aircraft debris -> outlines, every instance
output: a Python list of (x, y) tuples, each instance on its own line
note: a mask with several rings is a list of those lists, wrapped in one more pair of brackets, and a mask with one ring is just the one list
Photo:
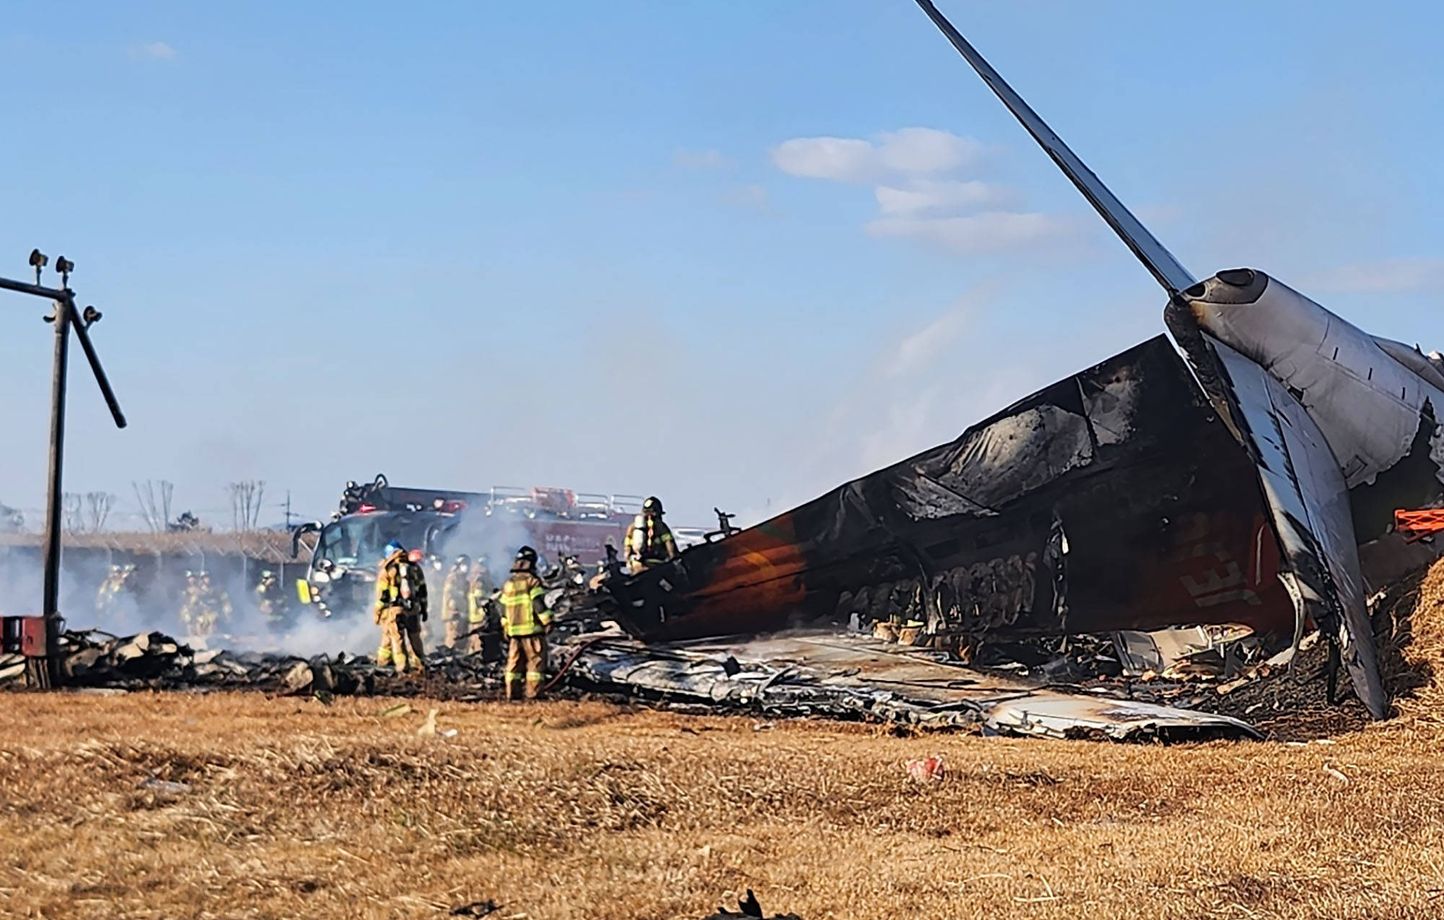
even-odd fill
[(152, 792), (161, 797), (175, 797), (190, 792), (193, 787), (186, 783), (162, 780), (152, 777), (140, 782), (137, 787), (142, 790)]
[[(826, 631), (744, 639), (649, 645), (615, 634), (557, 632), (548, 646), (554, 682), (567, 692), (628, 699), (701, 712), (731, 712), (762, 717), (760, 731), (773, 719), (808, 717), (873, 721), (940, 729), (971, 729), (993, 734), (1107, 738), (1117, 740), (1257, 737), (1258, 733), (1241, 719), (1140, 701), (1064, 692), (1039, 679), (974, 670), (943, 652), (880, 642), (870, 636)], [(500, 662), (442, 651), (429, 656), (430, 679), (421, 682), (379, 667), (366, 657), (291, 656), (192, 649), (159, 633), (119, 638), (96, 632), (71, 632), (61, 637), (61, 666), (71, 686), (134, 689), (251, 689), (286, 695), (311, 695), (326, 701), (333, 695), (420, 695), (463, 701), (497, 699), (500, 687)], [(419, 733), (451, 736), (455, 729), (437, 730), (433, 707)], [(0, 686), (20, 687), (22, 673), (0, 680)], [(11, 673), (9, 658), (0, 656), (0, 674)]]
[(656, 646), (621, 637), (594, 639), (572, 665), (572, 686), (674, 705), (691, 704), (709, 711), (761, 712), (775, 717), (818, 717), (906, 724), (926, 728), (976, 727), (986, 733), (1064, 737), (1081, 736), (1124, 740), (1258, 737), (1257, 731), (1241, 719), (1125, 699), (1108, 699), (1061, 692), (1040, 681), (967, 668), (943, 652), (880, 642), (869, 636), (825, 631), (725, 640), (699, 640)]
[(762, 911), (760, 904), (753, 891), (748, 888), (745, 898), (738, 899), (738, 912), (734, 913), (724, 907), (719, 907), (717, 911), (706, 916), (701, 920), (725, 920), (738, 917), (747, 918), (758, 918), (758, 920), (802, 920), (799, 915), (790, 913), (784, 914), (775, 914), (768, 918)]

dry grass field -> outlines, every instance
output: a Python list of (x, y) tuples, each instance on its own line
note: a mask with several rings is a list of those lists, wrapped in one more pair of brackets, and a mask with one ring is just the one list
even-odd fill
[[(497, 918), (697, 918), (751, 886), (766, 909), (822, 918), (1171, 918), (1226, 917), (1433, 918), (1444, 914), (1444, 736), (1427, 707), (1440, 691), (1431, 684), (1395, 720), (1316, 743), (1218, 743), (1164, 747), (934, 735), (898, 737), (875, 727), (691, 717), (591, 703), (439, 705), (438, 735), (419, 735), (428, 704), (368, 699), (320, 702), (245, 695), (9, 695), (0, 755), (0, 916), (49, 918), (444, 917), (459, 905), (493, 899)], [(946, 759), (946, 781), (923, 786), (905, 777), (904, 762), (936, 752)], [(1444, 616), (1414, 623), (1415, 642), (1426, 648), (1444, 635)], [(1436, 609), (1444, 604), (1442, 569), (1423, 595)]]
[[(457, 735), (420, 737), (421, 711), (386, 717), (387, 700), (298, 701), (246, 695), (44, 696), (8, 696), (12, 717), (0, 751), (0, 813), (5, 837), (0, 882), (0, 915), (11, 917), (431, 917), (488, 897), (502, 906), (496, 917), (701, 917), (726, 894), (753, 886), (769, 911), (793, 910), (805, 917), (1437, 917), (1444, 907), (1444, 738), (1395, 725), (1341, 737), (1333, 744), (1224, 743), (1170, 748), (949, 736), (900, 738), (867, 728), (800, 723), (769, 726), (738, 718), (695, 718), (595, 704), (443, 705), (438, 726)], [(904, 761), (934, 752), (947, 759), (946, 781), (922, 787), (904, 777)]]

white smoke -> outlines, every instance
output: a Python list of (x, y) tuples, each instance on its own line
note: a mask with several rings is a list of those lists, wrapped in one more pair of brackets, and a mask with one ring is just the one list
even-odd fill
[[(97, 629), (118, 636), (157, 631), (197, 647), (311, 656), (319, 654), (374, 654), (379, 643), (379, 629), (367, 614), (346, 618), (321, 619), (313, 606), (299, 604), (294, 581), (305, 573), (302, 565), (276, 566), (230, 557), (207, 566), (203, 560), (149, 555), (115, 556), (117, 565), (136, 559), (132, 581), (108, 609), (102, 610), (98, 602), (99, 589), (111, 573), (111, 557), (102, 552), (74, 550), (62, 554), (60, 606), (67, 630)], [(37, 547), (12, 547), (0, 553), (0, 615), (39, 615), (42, 607), (43, 559)], [(208, 571), (213, 587), (230, 599), (231, 615), (209, 638), (191, 636), (179, 617), (186, 587), (186, 571)], [(262, 571), (269, 568), (280, 576), (282, 590), (288, 603), (288, 625), (277, 630), (261, 611), (255, 590)]]

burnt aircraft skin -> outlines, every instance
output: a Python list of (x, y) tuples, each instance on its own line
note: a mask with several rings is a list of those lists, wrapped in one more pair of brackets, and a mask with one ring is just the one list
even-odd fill
[(1192, 358), (1199, 350), (1194, 340), (1211, 338), (1230, 346), (1278, 380), (1315, 420), (1335, 457), (1349, 492), (1359, 544), (1382, 538), (1390, 532), (1395, 508), (1436, 504), (1444, 495), (1444, 430), (1436, 419), (1444, 404), (1444, 376), (1436, 362), (1415, 348), (1370, 335), (1279, 281), (1251, 268), (1226, 271), (1184, 291), (1165, 311), (1165, 322)]
[(1293, 605), (1278, 579), (1278, 556), (1247, 458), (1214, 416), (1172, 346), (1161, 336), (1051, 386), (966, 431), (958, 439), (846, 484), (807, 504), (719, 542), (692, 547), (678, 561), (613, 585), (628, 627), (649, 638), (670, 639), (762, 631), (820, 618), (885, 618), (896, 614), (926, 620), (937, 631), (966, 635), (1041, 635), (1189, 623), (1244, 622), (1267, 634), (1290, 635), (1296, 625)]
[[(1198, 282), (927, 0), (915, 1), (1166, 291), (1165, 322), (1185, 360), (1174, 358), (1177, 386), (1159, 409), (1137, 412), (1122, 444), (1101, 444), (1098, 434), (1112, 430), (1085, 407), (1092, 459), (1081, 463), (1075, 425), (1048, 426), (1069, 417), (1061, 387), (1085, 390), (1089, 371), (1049, 388), (948, 444), (853, 483), (718, 544), (692, 548), (679, 562), (612, 585), (625, 621), (644, 635), (699, 635), (776, 628), (798, 613), (895, 611), (911, 594), (933, 624), (956, 617), (964, 631), (1009, 634), (1240, 622), (1274, 633), (1291, 620), (1296, 636), (1311, 619), (1339, 650), (1357, 693), (1376, 719), (1388, 715), (1366, 603), (1367, 592), (1401, 573), (1397, 537), (1386, 531), (1393, 508), (1444, 506), (1444, 360), (1367, 333), (1256, 269), (1233, 269)], [(1056, 407), (1031, 430), (1034, 450), (1011, 457), (1012, 467), (979, 467), (945, 486), (937, 464), (1001, 423), (1022, 417), (1035, 400)], [(1176, 583), (1219, 603), (1180, 603)], [(1185, 560), (1215, 565), (1187, 573)], [(1170, 431), (1170, 413), (1191, 420)], [(1099, 366), (1138, 356), (1135, 349)], [(1161, 387), (1146, 373), (1144, 391)]]

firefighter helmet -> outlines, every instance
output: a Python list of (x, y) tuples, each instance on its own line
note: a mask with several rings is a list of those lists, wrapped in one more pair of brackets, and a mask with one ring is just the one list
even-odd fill
[(650, 496), (643, 502), (642, 509), (644, 513), (653, 513), (659, 515), (664, 514), (664, 510), (661, 500), (655, 496)]
[(388, 557), (400, 552), (404, 552), (404, 546), (397, 540), (392, 540), (385, 545), (385, 552)]
[(535, 569), (538, 561), (538, 555), (536, 550), (529, 546), (522, 546), (516, 554), (515, 559), (514, 566), (529, 569)]
[(455, 557), (454, 564), (459, 567), (469, 566), (471, 560), (469, 556), (465, 554), (460, 554)]

